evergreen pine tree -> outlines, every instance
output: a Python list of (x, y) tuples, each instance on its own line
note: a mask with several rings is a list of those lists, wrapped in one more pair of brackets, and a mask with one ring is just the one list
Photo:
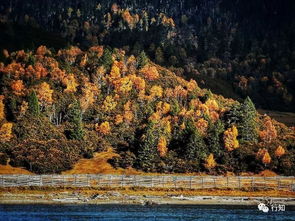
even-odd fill
[(100, 62), (107, 70), (110, 69), (111, 64), (112, 66), (113, 61), (112, 57), (112, 53), (110, 49), (106, 48), (104, 51), (104, 52), (101, 58), (100, 57)]
[(38, 116), (40, 113), (40, 108), (37, 96), (36, 95), (35, 91), (33, 91), (29, 94), (28, 99), (28, 107), (29, 113), (33, 115), (34, 116)]
[(255, 107), (253, 103), (249, 97), (247, 97), (241, 106), (241, 118), (240, 123), (238, 126), (239, 135), (241, 143), (242, 142), (257, 142), (258, 135), (257, 130), (257, 113)]
[(185, 148), (185, 158), (188, 160), (199, 161), (205, 158), (207, 153), (206, 148), (207, 148), (203, 138), (196, 128), (195, 127), (192, 122), (188, 122), (188, 123), (185, 130), (187, 131), (185, 133), (189, 134), (189, 137), (188, 142)]
[(82, 114), (80, 106), (80, 104), (76, 99), (69, 107), (68, 114), (67, 112), (68, 120), (71, 124), (71, 128), (69, 131), (69, 137), (70, 139), (83, 140), (84, 133), (83, 128), (82, 118)]
[(210, 151), (209, 152), (214, 154), (215, 157), (220, 157), (221, 155), (222, 149), (223, 151), (221, 137), (222, 137), (224, 129), (224, 125), (223, 125), (222, 121), (219, 120), (214, 124), (210, 122), (209, 125), (207, 139), (208, 147)]
[(142, 51), (139, 56), (138, 59), (138, 68), (143, 68), (148, 62), (148, 57), (147, 57), (145, 52), (143, 51)]
[(231, 109), (226, 113), (224, 118), (225, 118), (224, 120), (226, 128), (228, 128), (234, 125), (238, 125), (240, 123), (241, 119), (241, 106), (240, 104), (236, 104), (234, 105), (233, 105)]
[(146, 132), (142, 141), (139, 146), (138, 157), (138, 162), (139, 168), (145, 171), (149, 172), (154, 171), (156, 164), (156, 163), (158, 156), (157, 148), (156, 148), (158, 140), (158, 132), (152, 123), (151, 123), (146, 127)]

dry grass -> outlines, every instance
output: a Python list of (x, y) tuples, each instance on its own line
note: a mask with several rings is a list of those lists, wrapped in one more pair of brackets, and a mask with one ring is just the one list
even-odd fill
[(119, 155), (115, 153), (114, 153), (110, 147), (109, 150), (105, 152), (95, 153), (93, 158), (89, 159), (82, 159), (80, 160), (75, 164), (73, 169), (66, 171), (65, 171), (61, 174), (125, 174), (129, 175), (137, 174), (141, 173), (132, 168), (128, 169), (119, 168), (117, 169), (113, 168), (107, 161), (113, 157)]
[(33, 173), (23, 168), (13, 167), (8, 164), (9, 165), (0, 165), (0, 174), (33, 174)]

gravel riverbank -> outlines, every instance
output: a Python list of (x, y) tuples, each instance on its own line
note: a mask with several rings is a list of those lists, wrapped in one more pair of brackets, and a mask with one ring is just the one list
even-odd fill
[(295, 197), (253, 197), (231, 196), (188, 196), (168, 194), (163, 196), (147, 195), (139, 195), (125, 194), (115, 191), (108, 191), (104, 193), (88, 193), (69, 191), (53, 193), (38, 193), (34, 194), (20, 193), (2, 193), (0, 196), (0, 204), (127, 204), (146, 205), (169, 204), (174, 204), (217, 205), (257, 205), (262, 202), (265, 203), (272, 201), (274, 203), (295, 206)]

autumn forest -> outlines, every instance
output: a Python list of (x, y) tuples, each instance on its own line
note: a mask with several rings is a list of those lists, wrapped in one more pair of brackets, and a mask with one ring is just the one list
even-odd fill
[[(257, 10), (246, 17), (255, 1), (249, 1), (246, 8), (240, 1), (213, 0), (185, 1), (152, 1), (148, 3), (141, 1), (91, 1), (67, 0), (33, 4), (34, 0), (26, 1), (8, 0), (0, 4), (0, 46), (1, 50), (0, 63), (0, 164), (21, 167), (38, 174), (60, 173), (73, 167), (80, 158), (92, 158), (94, 154), (112, 148), (118, 155), (108, 161), (114, 168), (133, 168), (146, 172), (171, 173), (189, 173), (202, 172), (215, 175), (230, 172), (235, 174), (254, 173), (269, 170), (281, 175), (295, 175), (295, 129), (273, 119), (267, 115), (258, 113), (255, 107), (294, 112), (294, 92), (295, 54), (294, 29), (279, 24), (289, 19), (292, 27), (295, 23), (284, 4), (277, 6), (275, 1), (257, 3)], [(260, 30), (257, 35), (248, 32), (247, 23), (257, 20), (252, 26)], [(269, 13), (277, 7), (276, 16), (269, 18)], [(264, 26), (265, 17), (269, 23)], [(233, 11), (234, 4), (239, 9)]]

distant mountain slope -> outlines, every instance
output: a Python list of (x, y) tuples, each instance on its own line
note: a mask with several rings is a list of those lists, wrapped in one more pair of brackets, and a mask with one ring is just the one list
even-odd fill
[[(194, 1), (190, 0), (186, 1), (180, 0), (128, 1), (124, 0), (112, 1), (91, 0), (87, 1), (77, 0), (43, 1), (31, 0), (25, 1), (12, 0), (0, 2), (0, 22), (5, 24), (0, 30), (5, 32), (0, 39), (0, 49), (18, 50), (27, 48), (34, 49), (41, 43), (51, 47), (60, 48), (67, 44), (75, 44), (84, 49), (98, 44), (125, 49), (126, 53), (138, 56), (143, 49), (153, 61), (162, 66), (170, 68), (188, 80), (192, 77), (196, 79), (203, 78), (206, 85), (213, 91), (220, 92), (225, 96), (245, 99), (248, 95), (259, 108), (295, 112), (294, 86), (295, 58), (295, 3), (291, 0), (280, 2), (275, 0), (261, 1), (198, 0)], [(223, 85), (225, 81), (230, 86), (218, 91), (212, 81)], [(27, 34), (32, 35), (32, 39), (26, 38)]]

